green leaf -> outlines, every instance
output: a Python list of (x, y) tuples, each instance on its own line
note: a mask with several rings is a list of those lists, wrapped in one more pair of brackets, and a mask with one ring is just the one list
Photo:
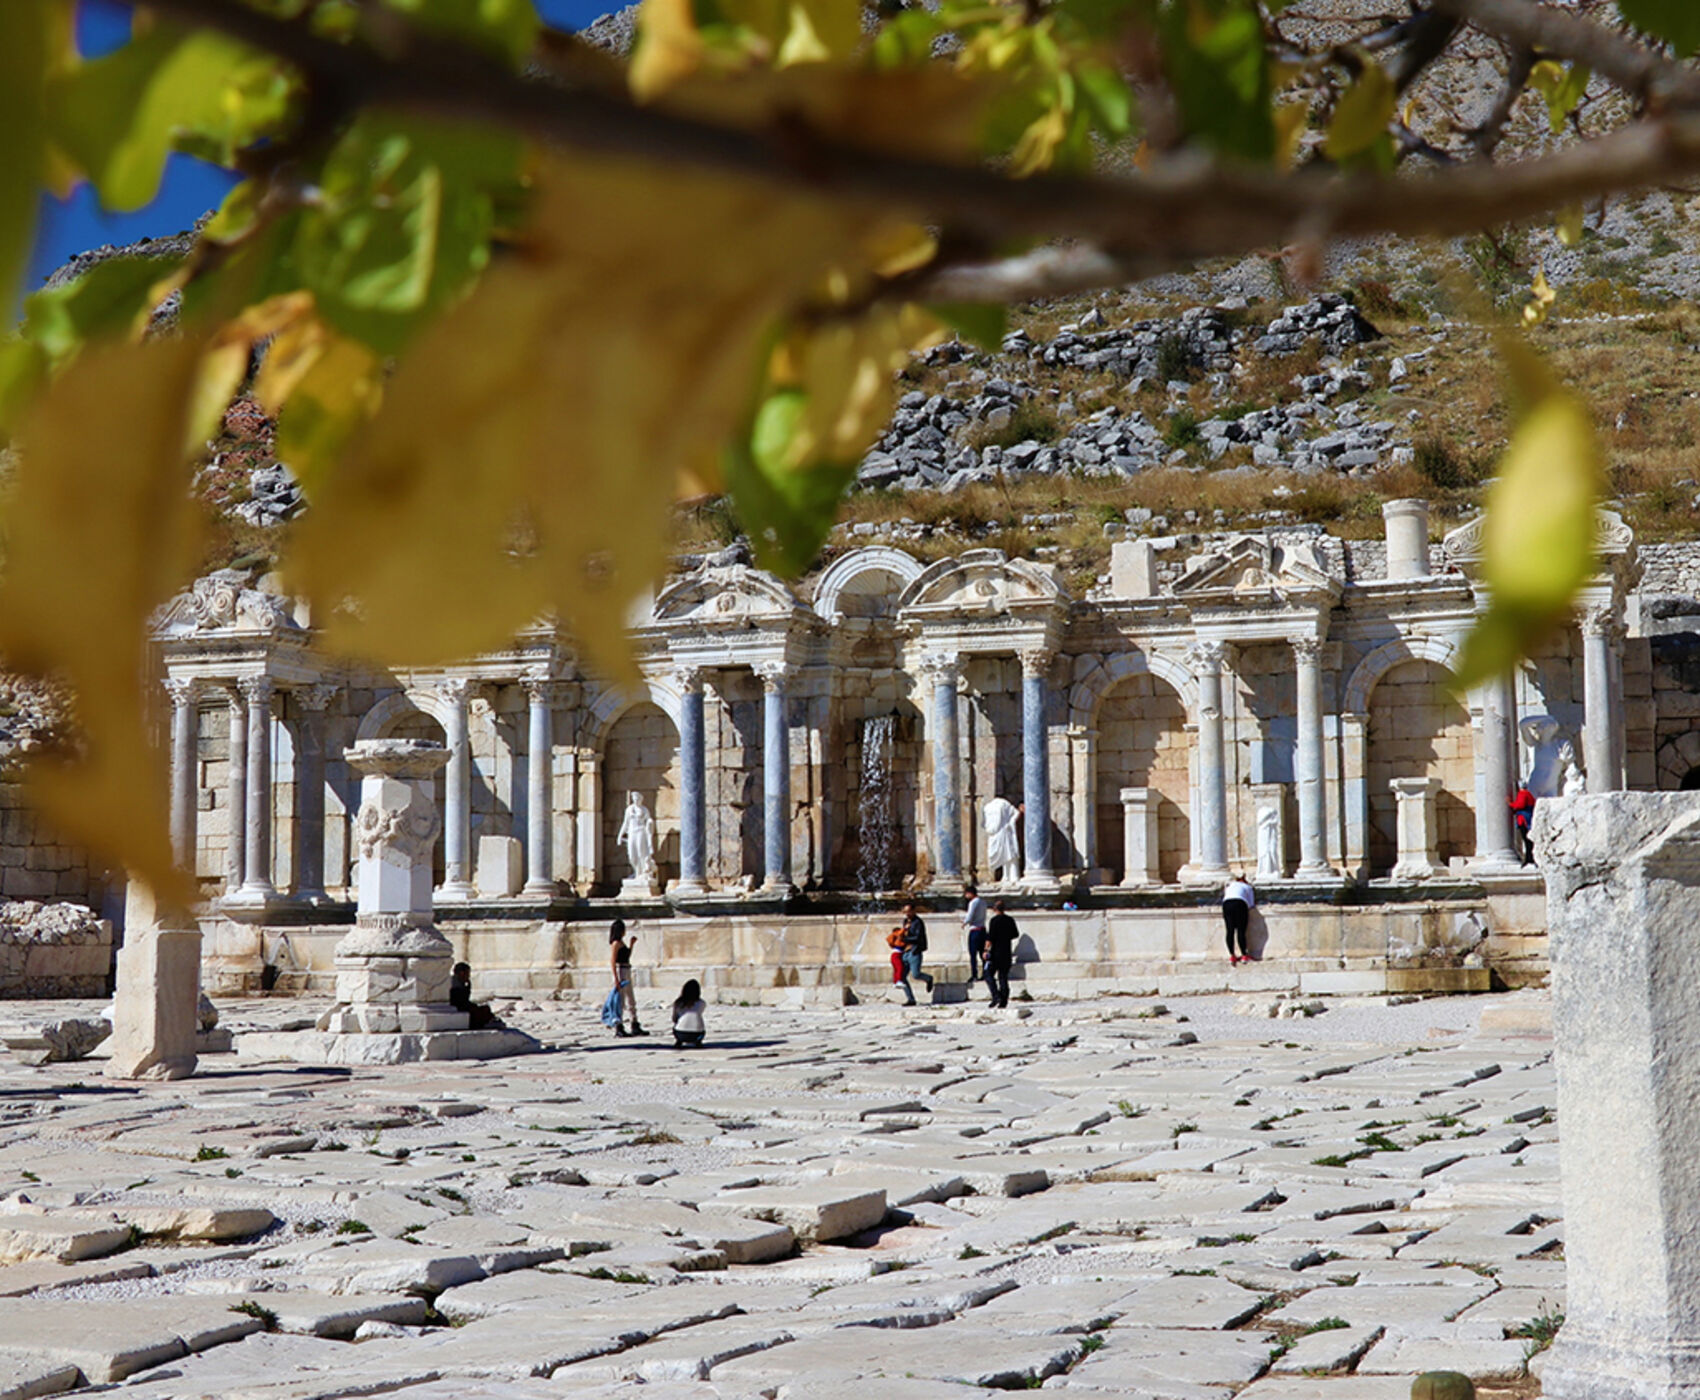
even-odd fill
[(1268, 164), (1276, 149), (1271, 83), (1261, 19), (1254, 6), (1239, 0), (1214, 5), (1202, 0), (1175, 0), (1157, 14), (1168, 74), (1189, 133), (1223, 154)]
[(115, 337), (130, 331), (139, 317), (150, 308), (149, 291), (178, 267), (178, 259), (131, 256), (108, 258), (75, 278), (31, 295), (25, 303), (24, 335), (41, 349), (54, 369), (60, 366), (88, 342), (99, 337)]
[(791, 578), (804, 572), (814, 561), (833, 524), (839, 499), (857, 470), (857, 463), (814, 460), (797, 467), (790, 464), (791, 446), (808, 412), (808, 395), (801, 390), (783, 390), (770, 395), (759, 408), (747, 438), (736, 439), (724, 454), (723, 469), (739, 520), (751, 538), (761, 565)]
[(965, 341), (992, 352), (1000, 351), (1003, 338), (1007, 331), (1008, 319), (1006, 308), (1000, 305), (977, 303), (929, 303), (927, 310), (952, 329)]
[(1671, 44), (1680, 56), (1687, 56), (1700, 49), (1700, 7), (1691, 0), (1619, 0), (1618, 10), (1622, 18), (1653, 37)]
[(424, 28), (431, 29), (500, 53), (516, 65), (532, 52), (540, 24), (532, 0), (387, 0), (389, 7), (406, 13)]
[(106, 208), (131, 212), (149, 203), (157, 194), (168, 155), (180, 149), (228, 165), (237, 151), (278, 130), (288, 110), (292, 82), (279, 62), (209, 31), (190, 32), (160, 26), (105, 56), (79, 65), (50, 81), (46, 98), (51, 138), (93, 182)]
[(1555, 135), (1562, 131), (1565, 122), (1584, 96), (1592, 71), (1583, 64), (1571, 64), (1568, 68), (1552, 60), (1544, 60), (1534, 65), (1529, 84), (1543, 95), (1548, 107), (1550, 131)]
[(45, 0), (11, 0), (0, 8), (0, 132), (5, 133), (5, 156), (0, 161), (0, 311), (9, 316), (14, 303), (13, 297), (29, 251), (37, 216), (44, 160), (44, 79), (48, 56), (48, 26)]
[(1393, 80), (1380, 65), (1371, 61), (1366, 62), (1358, 78), (1341, 98), (1337, 106), (1324, 143), (1324, 152), (1331, 160), (1344, 161), (1370, 150), (1385, 133), (1394, 111), (1397, 94)]
[(26, 406), (47, 378), (48, 368), (45, 354), (32, 342), (20, 338), (0, 339), (0, 444), (9, 439)]
[(1126, 82), (1118, 71), (1106, 65), (1083, 63), (1075, 71), (1082, 105), (1090, 114), (1093, 122), (1101, 133), (1112, 140), (1126, 136), (1132, 127), (1132, 96)]

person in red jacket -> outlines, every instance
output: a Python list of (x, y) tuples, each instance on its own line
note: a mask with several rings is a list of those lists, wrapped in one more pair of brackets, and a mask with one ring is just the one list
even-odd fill
[(1536, 799), (1526, 785), (1521, 785), (1508, 801), (1518, 838), (1520, 861), (1525, 865), (1532, 863), (1533, 855), (1530, 830)]

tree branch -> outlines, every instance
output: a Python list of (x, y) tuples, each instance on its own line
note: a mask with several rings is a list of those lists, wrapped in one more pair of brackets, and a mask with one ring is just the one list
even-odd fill
[[(959, 299), (1009, 300), (1118, 283), (1205, 260), (1334, 237), (1454, 235), (1535, 217), (1553, 209), (1700, 173), (1700, 115), (1675, 115), (1639, 123), (1555, 153), (1501, 166), (1461, 166), (1423, 175), (1394, 177), (1222, 166), (1187, 152), (1162, 158), (1134, 177), (1043, 176), (1018, 181), (982, 167), (949, 165), (861, 147), (822, 134), (782, 144), (761, 131), (735, 129), (631, 102), (622, 94), (527, 80), (478, 53), (413, 31), (385, 46), (336, 43), (228, 0), (149, 0), (153, 7), (181, 20), (212, 26), (288, 60), (313, 81), (356, 93), (361, 102), (507, 125), (546, 141), (604, 155), (697, 166), (775, 182), (816, 196), (889, 209), (984, 240), (989, 247), (1012, 238), (1080, 240), (1099, 249), (1031, 256), (1003, 273), (942, 268), (936, 276)], [(1435, 0), (1465, 12), (1527, 9), (1519, 0)], [(1662, 59), (1646, 66), (1647, 81), (1664, 83)], [(1602, 44), (1614, 54), (1625, 42), (1600, 30)]]

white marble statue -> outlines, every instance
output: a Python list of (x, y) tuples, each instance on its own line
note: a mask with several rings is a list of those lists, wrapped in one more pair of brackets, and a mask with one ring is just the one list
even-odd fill
[(1282, 866), (1280, 815), (1274, 806), (1262, 806), (1257, 811), (1257, 877), (1261, 880), (1282, 878), (1285, 872)]
[(983, 804), (982, 813), (983, 825), (987, 838), (987, 864), (993, 873), (994, 880), (1011, 880), (1020, 875), (1020, 853), (1017, 833), (1021, 818), (1020, 808), (1005, 799), (995, 796)]
[(1566, 741), (1561, 747), (1559, 754), (1559, 761), (1562, 767), (1562, 794), (1567, 797), (1583, 793), (1586, 789), (1586, 779), (1577, 762), (1574, 747)]
[(653, 881), (656, 875), (655, 846), (655, 822), (641, 795), (634, 790), (629, 795), (622, 822), (616, 839), (626, 850), (629, 863), (636, 878), (645, 881)]
[(1517, 726), (1523, 744), (1530, 750), (1530, 767), (1525, 783), (1531, 794), (1537, 798), (1557, 796), (1560, 792), (1563, 779), (1563, 751), (1571, 745), (1563, 738), (1564, 730), (1558, 721), (1549, 715), (1542, 714), (1524, 718)]

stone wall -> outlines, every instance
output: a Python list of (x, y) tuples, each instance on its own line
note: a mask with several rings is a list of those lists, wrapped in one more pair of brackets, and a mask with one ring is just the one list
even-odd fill
[(62, 842), (49, 823), (27, 804), (22, 783), (0, 779), (0, 898), (26, 900), (69, 899), (98, 908), (103, 906), (109, 882), (104, 873), (94, 868), (82, 850)]
[(32, 900), (0, 901), (0, 999), (94, 997), (108, 995), (112, 970), (113, 938), (111, 923), (96, 917), (88, 907), (69, 903), (43, 904)]
[(1443, 865), (1455, 857), (1466, 858), (1475, 852), (1475, 770), (1469, 713), (1448, 688), (1450, 677), (1442, 668), (1426, 661), (1410, 661), (1391, 668), (1372, 692), (1368, 738), (1370, 813), (1370, 864), (1376, 874), (1390, 870), (1398, 858), (1395, 798), (1390, 785), (1393, 778), (1436, 778), (1440, 785), (1435, 801), (1439, 857)]
[(1098, 719), (1096, 816), (1099, 864), (1109, 870), (1112, 884), (1124, 877), (1123, 814), (1119, 793), (1123, 787), (1147, 787), (1158, 791), (1159, 867), (1162, 879), (1172, 882), (1189, 858), (1192, 736), (1187, 733), (1185, 705), (1165, 681), (1146, 675), (1128, 677), (1115, 685), (1104, 699)]
[(680, 784), (678, 732), (671, 719), (655, 704), (645, 701), (632, 706), (617, 720), (608, 733), (604, 751), (602, 824), (603, 885), (616, 891), (622, 881), (633, 873), (624, 848), (616, 841), (630, 792), (637, 791), (648, 805), (656, 823), (656, 854), (659, 876), (663, 882), (679, 877), (679, 796)]

